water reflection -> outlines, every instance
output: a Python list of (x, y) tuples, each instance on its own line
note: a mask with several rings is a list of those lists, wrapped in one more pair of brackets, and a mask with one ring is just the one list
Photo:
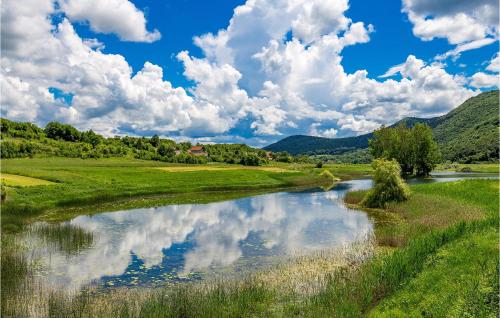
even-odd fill
[(370, 184), (370, 180), (359, 180), (340, 184), (329, 192), (277, 193), (224, 202), (195, 205), (176, 205), (157, 208), (141, 209), (78, 217), (69, 222), (73, 226), (94, 233), (94, 246), (75, 255), (68, 255), (53, 249), (45, 261), (49, 264), (46, 276), (55, 286), (79, 288), (92, 282), (104, 286), (137, 285), (153, 285), (168, 281), (201, 278), (199, 271), (226, 266), (237, 263), (244, 267), (259, 267), (277, 258), (304, 254), (349, 243), (367, 235), (372, 230), (372, 225), (366, 214), (346, 209), (342, 202), (345, 192), (350, 189), (367, 188)]
[[(301, 255), (350, 243), (369, 234), (372, 229), (372, 224), (365, 213), (347, 209), (342, 201), (347, 191), (371, 188), (371, 179), (340, 182), (328, 192), (317, 189), (291, 193), (276, 193), (211, 204), (174, 205), (157, 208), (131, 210), (78, 217), (54, 230), (41, 235), (39, 231), (31, 231), (39, 236), (29, 236), (31, 250), (37, 249), (47, 270), (42, 274), (57, 288), (77, 289), (90, 284), (107, 287), (145, 285), (152, 286), (182, 280), (200, 279), (222, 268), (230, 267), (233, 272), (257, 268), (285, 259), (293, 255)], [(463, 175), (437, 175), (433, 180), (411, 179), (409, 183), (453, 181), (463, 179)], [(72, 229), (81, 232), (70, 235), (72, 242), (81, 243), (77, 248), (71, 248), (67, 242), (59, 242), (62, 233)], [(499, 178), (495, 174), (481, 176)], [(57, 242), (47, 246), (44, 242)]]

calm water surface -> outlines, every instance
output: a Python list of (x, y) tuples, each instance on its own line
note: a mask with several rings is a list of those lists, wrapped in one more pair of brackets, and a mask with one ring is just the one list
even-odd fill
[[(229, 201), (206, 204), (171, 205), (162, 207), (105, 213), (89, 216), (80, 216), (65, 223), (93, 234), (94, 238), (92, 246), (70, 253), (54, 248), (47, 248), (33, 233), (29, 237), (30, 249), (37, 251), (42, 268), (41, 275), (57, 288), (77, 289), (91, 285), (106, 288), (124, 286), (156, 286), (171, 282), (202, 279), (216, 272), (233, 274), (267, 266), (297, 256), (337, 247), (365, 238), (372, 232), (373, 224), (364, 212), (347, 209), (342, 200), (347, 191), (371, 188), (371, 179), (341, 182), (329, 191), (316, 189), (300, 192), (285, 192), (262, 195)], [(410, 183), (451, 181), (475, 175), (437, 174), (433, 180), (411, 180)], [(34, 226), (47, 226), (42, 223)]]

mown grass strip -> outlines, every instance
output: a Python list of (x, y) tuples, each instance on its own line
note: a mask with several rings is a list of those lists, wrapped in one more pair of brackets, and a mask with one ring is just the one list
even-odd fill
[(20, 187), (36, 186), (43, 185), (54, 185), (55, 183), (53, 182), (41, 179), (18, 175), (3, 173), (1, 173), (1, 182), (7, 186)]

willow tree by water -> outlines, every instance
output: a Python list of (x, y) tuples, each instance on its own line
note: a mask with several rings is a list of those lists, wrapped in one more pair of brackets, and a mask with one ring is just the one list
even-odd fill
[(401, 170), (400, 166), (396, 160), (375, 159), (372, 164), (374, 171), (373, 180), (374, 184), (372, 189), (367, 194), (362, 203), (363, 206), (371, 208), (382, 208), (386, 206), (388, 202), (399, 202), (407, 200), (411, 194), (408, 186), (401, 177)]

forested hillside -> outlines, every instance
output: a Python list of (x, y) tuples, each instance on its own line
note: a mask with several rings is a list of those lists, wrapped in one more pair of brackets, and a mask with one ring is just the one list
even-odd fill
[(452, 161), (457, 161), (466, 163), (478, 161), (482, 161), (497, 160), (499, 155), (499, 91), (491, 91), (479, 95), (468, 100), (458, 107), (445, 115), (434, 119), (433, 128), (434, 136), (438, 143), (444, 159)]
[[(429, 118), (421, 118), (409, 117), (397, 122), (393, 126), (404, 124), (411, 127), (418, 123), (425, 123), (433, 129), (433, 134), (438, 144), (444, 160), (466, 163), (484, 161), (493, 161), (498, 160), (499, 150), (499, 90), (482, 93), (471, 98), (447, 114), (439, 117)], [(334, 139), (310, 136), (290, 136), (264, 148), (271, 151), (286, 151), (295, 155), (301, 154), (320, 155), (332, 154), (337, 155), (346, 153), (355, 154), (355, 150), (368, 148), (368, 140), (372, 137), (372, 133), (359, 136)]]
[(296, 135), (287, 137), (279, 141), (264, 148), (266, 150), (275, 152), (280, 151), (285, 151), (293, 155), (304, 154), (313, 154), (317, 155), (324, 154), (340, 154), (359, 149), (363, 149), (368, 147), (368, 140), (372, 137), (372, 133), (359, 136), (342, 138), (336, 138), (334, 139), (321, 137), (301, 135)]
[[(243, 144), (230, 144), (200, 145), (195, 153), (191, 151), (193, 145), (189, 142), (177, 142), (173, 140), (161, 138), (156, 135), (149, 138), (141, 137), (118, 136), (110, 138), (105, 138), (91, 130), (80, 132), (74, 127), (56, 122), (51, 122), (43, 129), (31, 123), (23, 123), (15, 122), (1, 118), (1, 158), (43, 157), (52, 156), (76, 158), (101, 158), (122, 157), (169, 162), (197, 164), (195, 163), (220, 162), (233, 164), (258, 165), (267, 162), (271, 155), (264, 150), (253, 148)], [(272, 159), (279, 161), (291, 161), (290, 155), (284, 153), (272, 154)]]

